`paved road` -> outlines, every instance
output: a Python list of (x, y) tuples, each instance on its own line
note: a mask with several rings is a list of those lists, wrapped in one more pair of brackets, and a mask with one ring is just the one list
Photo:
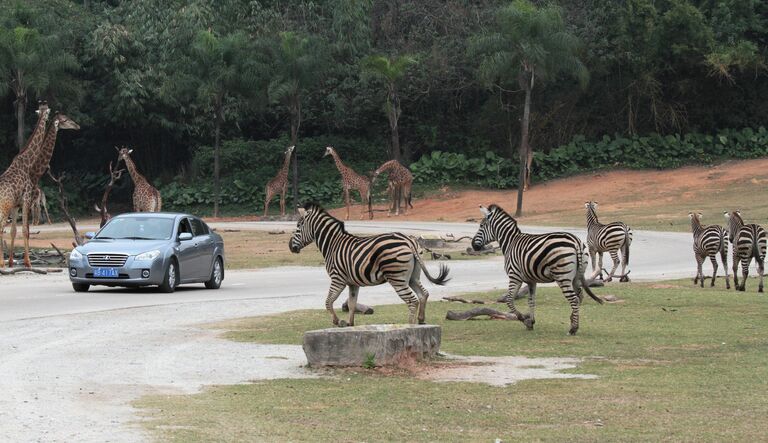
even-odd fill
[[(193, 393), (205, 385), (234, 383), (260, 378), (303, 377), (301, 349), (259, 346), (217, 339), (214, 331), (199, 328), (198, 324), (238, 317), (276, 313), (296, 309), (322, 307), (329, 282), (321, 268), (286, 267), (263, 270), (228, 272), (221, 291), (190, 288), (168, 295), (145, 290), (102, 289), (79, 295), (71, 291), (66, 275), (0, 277), (3, 289), (0, 293), (0, 393), (0, 441), (141, 441), (147, 439), (129, 402), (147, 393)], [(689, 234), (636, 232), (632, 253), (632, 278), (653, 279), (689, 276), (693, 271)], [(446, 288), (428, 285), (433, 300), (453, 293), (506, 288), (500, 259), (450, 262), (452, 280)], [(348, 222), (349, 231), (364, 233), (397, 230), (418, 234), (474, 234), (477, 224), (430, 223)], [(374, 305), (400, 302), (389, 287), (363, 288), (360, 302)], [(270, 222), (240, 222), (236, 223), (212, 223), (213, 227), (233, 229), (293, 229), (294, 223)], [(545, 229), (523, 228), (528, 232), (541, 232)], [(41, 230), (65, 229), (58, 225)]]

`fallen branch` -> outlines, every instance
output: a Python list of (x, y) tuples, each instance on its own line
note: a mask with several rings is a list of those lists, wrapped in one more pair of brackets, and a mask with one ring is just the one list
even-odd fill
[(61, 258), (62, 260), (62, 262), (66, 262), (66, 258), (64, 254), (62, 252), (55, 244), (51, 242), (51, 246), (54, 248)]
[(496, 247), (480, 250), (482, 251), (476, 251), (472, 248), (468, 247), (465, 252), (462, 253), (462, 255), (477, 256), (489, 255), (494, 254), (500, 249), (500, 247)]
[(268, 234), (273, 235), (279, 235), (287, 233), (283, 230), (275, 230), (273, 231), (267, 231)]
[(433, 251), (430, 251), (431, 255), (431, 258), (435, 260), (445, 259), (447, 260), (451, 260), (451, 256), (448, 254), (441, 253)]
[(440, 237), (441, 240), (445, 242), (459, 242), (465, 239), (471, 240), (472, 237), (468, 236), (463, 236), (456, 239), (453, 233), (447, 233), (446, 236), (447, 238)]
[[(371, 307), (357, 302), (355, 311), (356, 313), (360, 313), (366, 315), (370, 315), (374, 314), (374, 309)], [(342, 311), (345, 312), (349, 312), (349, 308), (346, 300), (342, 305)]]
[(519, 320), (515, 314), (502, 312), (489, 308), (481, 307), (483, 308), (475, 308), (467, 311), (461, 312), (448, 311), (446, 314), (446, 320), (455, 320), (462, 321), (472, 319), (479, 316), (487, 316), (495, 320)]
[[(527, 298), (530, 289), (527, 284), (526, 286), (520, 289), (515, 297), (515, 300), (524, 299), (522, 298)], [(585, 282), (587, 286), (591, 288), (594, 287), (603, 287), (605, 283), (601, 280), (595, 279), (590, 279)], [(507, 293), (503, 293), (497, 300), (498, 303), (506, 303)]]
[(470, 304), (486, 304), (486, 302), (482, 300), (468, 300), (460, 297), (448, 296), (447, 297), (443, 297), (442, 299), (448, 301), (452, 301)]
[(24, 272), (29, 272), (39, 274), (43, 274), (63, 272), (63, 268), (9, 268), (11, 269), (0, 268), (0, 275), (10, 275), (19, 273)]

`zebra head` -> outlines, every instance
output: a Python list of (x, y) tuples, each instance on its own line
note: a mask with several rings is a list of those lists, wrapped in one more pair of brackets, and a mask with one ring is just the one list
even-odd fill
[(310, 244), (314, 241), (314, 232), (312, 228), (312, 218), (316, 213), (318, 209), (315, 205), (308, 204), (304, 207), (298, 209), (299, 217), (296, 230), (291, 238), (289, 242), (289, 248), (292, 253), (299, 253), (301, 249)]
[(480, 251), (487, 244), (495, 240), (495, 236), (491, 228), (491, 220), (494, 215), (492, 211), (480, 205), (480, 210), (484, 216), (480, 224), (479, 230), (472, 239), (472, 248), (476, 251)]

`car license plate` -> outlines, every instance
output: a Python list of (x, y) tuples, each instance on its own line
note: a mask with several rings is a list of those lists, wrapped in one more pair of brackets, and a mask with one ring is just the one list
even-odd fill
[(95, 268), (93, 274), (95, 278), (115, 278), (119, 276), (118, 269), (116, 268)]

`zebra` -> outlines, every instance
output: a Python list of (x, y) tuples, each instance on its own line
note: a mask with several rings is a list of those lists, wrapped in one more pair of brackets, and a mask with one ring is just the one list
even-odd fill
[[(763, 283), (764, 261), (766, 253), (766, 233), (763, 227), (756, 224), (744, 224), (740, 211), (729, 212), (725, 211), (724, 215), (728, 223), (728, 237), (732, 247), (732, 252), (734, 283), (735, 289), (739, 291), (745, 291), (746, 282), (748, 275), (750, 261), (754, 258), (757, 265), (757, 270), (760, 278), (758, 290), (759, 294), (763, 292)], [(739, 261), (741, 262), (743, 279), (741, 285), (739, 285), (738, 276), (738, 265)]]
[[(584, 278), (584, 271), (587, 265), (584, 244), (577, 236), (564, 232), (555, 232), (537, 235), (521, 233), (515, 219), (497, 205), (492, 205), (488, 208), (479, 206), (484, 217), (477, 232), (471, 241), (473, 249), (478, 251), (492, 241), (498, 241), (505, 256), (505, 266), (509, 279), (508, 292), (505, 299), (511, 313), (515, 314), (528, 330), (532, 330), (535, 322), (534, 313), (536, 287), (537, 283), (556, 282), (571, 307), (571, 327), (568, 334), (575, 335), (579, 327), (579, 307), (583, 298), (582, 288), (598, 303), (603, 304), (603, 300), (596, 296), (588, 287)], [(528, 301), (529, 305), (529, 315), (522, 314), (514, 307), (514, 299), (523, 282), (529, 285)]]
[(725, 272), (726, 284), (726, 288), (730, 290), (730, 281), (727, 264), (727, 259), (728, 245), (726, 239), (726, 230), (722, 226), (716, 225), (702, 226), (701, 221), (702, 213), (697, 213), (689, 212), (693, 236), (693, 248), (697, 265), (697, 273), (694, 279), (694, 286), (699, 281), (702, 288), (704, 287), (704, 279), (702, 267), (704, 260), (709, 257), (713, 267), (712, 281), (710, 286), (714, 287), (718, 268), (717, 259), (717, 254), (721, 254), (721, 259)]
[[(590, 278), (593, 279), (600, 275), (603, 268), (603, 253), (608, 251), (614, 264), (605, 282), (611, 282), (620, 263), (619, 254), (620, 249), (622, 254), (621, 265), (621, 282), (629, 281), (627, 275), (626, 268), (629, 264), (629, 255), (632, 238), (631, 229), (625, 224), (621, 222), (615, 222), (603, 225), (599, 222), (596, 212), (598, 203), (593, 201), (585, 202), (587, 225), (587, 242), (593, 274)], [(597, 268), (595, 261), (596, 255), (598, 259)]]
[(429, 295), (419, 279), (422, 269), (428, 280), (437, 285), (445, 285), (448, 281), (449, 268), (442, 264), (437, 277), (432, 277), (421, 259), (416, 241), (410, 237), (400, 233), (389, 233), (368, 237), (359, 237), (346, 232), (344, 223), (330, 215), (320, 206), (314, 203), (307, 203), (299, 211), (299, 218), (296, 230), (289, 242), (290, 252), (297, 253), (314, 241), (324, 257), (326, 269), (331, 280), (331, 284), (325, 304), (327, 311), (331, 314), (333, 324), (341, 327), (348, 326), (343, 320), (339, 320), (333, 308), (333, 304), (345, 287), (349, 288), (348, 306), (349, 310), (349, 326), (354, 326), (354, 318), (358, 292), (361, 286), (373, 286), (388, 283), (393, 287), (398, 295), (409, 307), (409, 324), (416, 324), (418, 310), (418, 324), (424, 324), (426, 303)]

